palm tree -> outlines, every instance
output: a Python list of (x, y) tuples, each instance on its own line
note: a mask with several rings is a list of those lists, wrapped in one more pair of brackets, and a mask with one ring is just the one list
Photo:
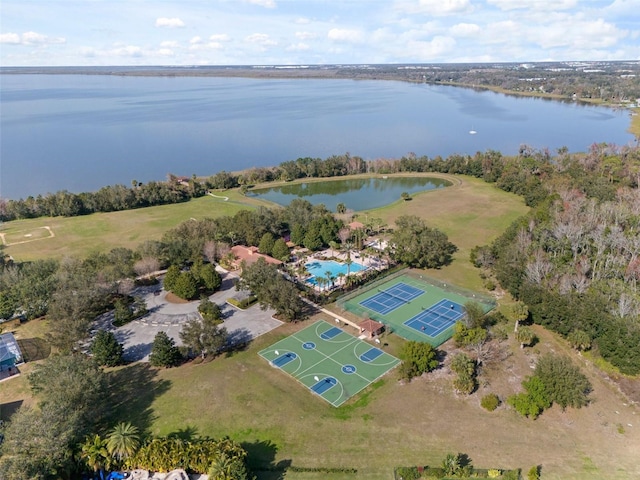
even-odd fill
[(139, 445), (139, 441), (138, 428), (134, 426), (130, 423), (120, 422), (110, 431), (107, 441), (107, 449), (109, 453), (120, 461), (123, 459), (133, 455), (136, 451)]
[(234, 473), (236, 469), (236, 460), (230, 456), (223, 452), (218, 457), (211, 465), (208, 473), (210, 480), (236, 480)]
[(334, 278), (331, 271), (326, 271), (325, 273), (325, 277), (327, 281), (327, 285), (329, 288), (333, 286), (333, 282)]
[(522, 349), (526, 345), (530, 345), (536, 337), (534, 331), (527, 327), (521, 327), (516, 333), (516, 339), (520, 344)]
[(110, 461), (109, 452), (107, 448), (107, 441), (97, 434), (91, 437), (89, 435), (85, 440), (81, 447), (80, 457), (84, 460), (87, 466), (95, 472), (110, 467), (111, 462)]

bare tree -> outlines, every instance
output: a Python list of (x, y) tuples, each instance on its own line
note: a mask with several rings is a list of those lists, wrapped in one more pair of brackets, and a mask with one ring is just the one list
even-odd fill
[(138, 276), (145, 276), (159, 270), (160, 266), (158, 259), (154, 257), (146, 256), (134, 263), (134, 270)]

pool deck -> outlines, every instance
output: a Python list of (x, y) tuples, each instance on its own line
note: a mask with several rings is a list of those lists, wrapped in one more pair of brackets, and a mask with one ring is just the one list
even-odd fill
[[(365, 267), (361, 270), (350, 274), (356, 276), (368, 269), (382, 270), (387, 268), (387, 263), (383, 260), (367, 256), (363, 258), (361, 254), (356, 252), (351, 252), (351, 257), (352, 263)], [(348, 257), (346, 253), (331, 249), (327, 249), (314, 253), (306, 258), (304, 264), (314, 260), (337, 261), (344, 263)], [(333, 288), (324, 287), (321, 289), (317, 284), (312, 286), (319, 292), (326, 292), (342, 286), (346, 281), (346, 277), (335, 277)]]

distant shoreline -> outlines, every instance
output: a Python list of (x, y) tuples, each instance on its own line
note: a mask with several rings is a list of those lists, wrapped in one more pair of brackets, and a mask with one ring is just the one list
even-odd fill
[[(577, 102), (590, 105), (611, 108), (623, 108), (638, 111), (640, 105), (610, 102), (604, 99), (576, 97), (536, 90), (526, 91), (509, 89), (497, 85), (461, 82), (450, 79), (432, 79), (432, 73), (444, 70), (471, 70), (479, 67), (494, 71), (499, 66), (504, 72), (508, 72), (520, 65), (518, 62), (487, 65), (483, 64), (394, 64), (372, 65), (239, 65), (213, 66), (98, 66), (0, 67), (0, 75), (98, 75), (144, 77), (206, 77), (231, 78), (294, 79), (384, 80), (447, 86), (480, 90), (487, 90), (507, 95), (539, 98), (567, 102)], [(628, 131), (640, 139), (640, 121), (632, 121)], [(547, 69), (552, 65), (564, 64), (567, 62), (542, 62), (536, 65), (543, 69)], [(608, 62), (612, 64), (625, 64), (628, 62)], [(640, 78), (640, 67), (637, 74)]]

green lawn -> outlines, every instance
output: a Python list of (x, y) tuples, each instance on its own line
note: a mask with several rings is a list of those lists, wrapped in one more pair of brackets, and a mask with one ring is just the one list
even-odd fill
[[(78, 256), (83, 257), (94, 251), (108, 251), (115, 247), (124, 247), (133, 248), (147, 240), (159, 239), (168, 230), (191, 218), (201, 219), (226, 215), (233, 215), (240, 210), (254, 207), (261, 204), (259, 201), (241, 196), (238, 190), (216, 194), (229, 197), (228, 201), (210, 196), (206, 196), (183, 203), (116, 212), (102, 213), (76, 217), (47, 217), (7, 222), (0, 226), (0, 233), (4, 234), (5, 244), (14, 244), (5, 247), (5, 251), (19, 261), (26, 261), (44, 258), (61, 258), (65, 256)], [(44, 227), (48, 227), (54, 236), (50, 236)], [(14, 243), (19, 240), (23, 243)]]
[(473, 177), (430, 174), (421, 174), (427, 176), (440, 176), (453, 180), (454, 186), (443, 189), (419, 193), (409, 201), (399, 201), (385, 207), (359, 213), (359, 219), (380, 218), (393, 228), (395, 219), (402, 215), (416, 215), (424, 219), (429, 226), (437, 228), (447, 234), (450, 241), (458, 247), (458, 251), (454, 254), (452, 264), (443, 268), (429, 270), (429, 274), (440, 280), (473, 290), (484, 290), (478, 271), (469, 261), (470, 250), (475, 246), (488, 244), (497, 237), (516, 219), (528, 212), (529, 208), (525, 206), (522, 198), (498, 189), (493, 185)]

